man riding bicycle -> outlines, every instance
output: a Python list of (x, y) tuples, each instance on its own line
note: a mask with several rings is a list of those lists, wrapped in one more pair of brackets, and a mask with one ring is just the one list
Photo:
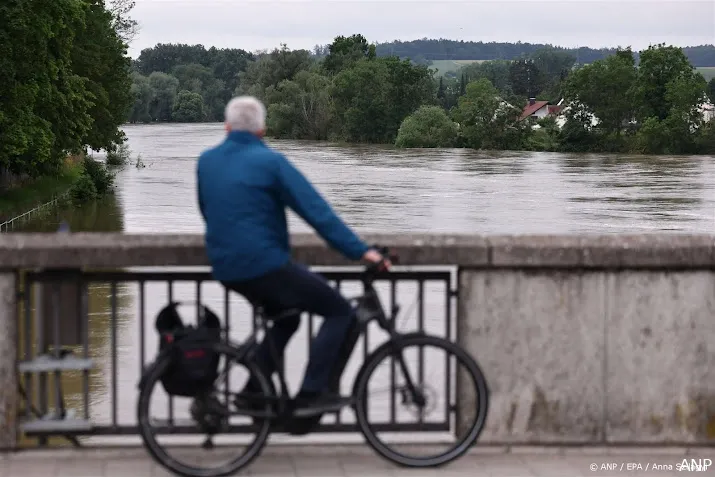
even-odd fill
[[(214, 277), (226, 287), (242, 295), (255, 305), (262, 305), (267, 315), (274, 315), (289, 309), (298, 309), (324, 317), (324, 322), (311, 344), (310, 357), (302, 385), (293, 404), (298, 409), (323, 408), (340, 402), (340, 397), (331, 395), (328, 390), (329, 379), (341, 346), (355, 319), (353, 307), (323, 277), (292, 261), (285, 209), (289, 207), (308, 223), (332, 247), (350, 259), (390, 265), (379, 252), (368, 247), (337, 215), (306, 178), (280, 153), (264, 144), (266, 112), (264, 105), (256, 98), (245, 96), (232, 99), (225, 108), (225, 127), (228, 135), (223, 142), (201, 154), (197, 166), (198, 204), (205, 222), (206, 251), (211, 264)], [(300, 314), (276, 321), (270, 331), (278, 352), (282, 356), (287, 343), (300, 325)], [(277, 368), (268, 349), (268, 340), (264, 339), (257, 352), (256, 359), (269, 377)]]

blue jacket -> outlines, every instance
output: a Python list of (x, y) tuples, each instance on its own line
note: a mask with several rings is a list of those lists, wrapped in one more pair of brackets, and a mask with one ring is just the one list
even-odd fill
[(260, 276), (279, 268), (290, 261), (291, 253), (285, 208), (289, 207), (307, 222), (334, 248), (350, 259), (359, 260), (369, 247), (347, 227), (305, 177), (281, 154), (265, 145), (262, 140), (249, 133), (232, 131), (222, 143), (201, 153), (197, 167), (197, 181), (199, 206), (206, 225), (206, 248), (215, 279), (222, 281), (242, 281)]

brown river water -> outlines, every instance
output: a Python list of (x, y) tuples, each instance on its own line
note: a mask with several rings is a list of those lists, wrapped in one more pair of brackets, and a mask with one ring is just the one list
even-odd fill
[[(318, 188), (350, 224), (360, 232), (513, 234), (524, 233), (711, 233), (715, 222), (715, 158), (705, 156), (658, 157), (520, 152), (478, 152), (458, 149), (400, 150), (386, 146), (361, 146), (302, 141), (268, 140), (270, 144), (286, 154)], [(23, 227), (23, 231), (52, 231), (65, 218), (75, 231), (122, 231), (126, 233), (202, 233), (203, 227), (195, 196), (195, 164), (198, 153), (223, 139), (222, 124), (125, 126), (132, 155), (141, 155), (145, 168), (128, 165), (117, 171), (117, 194), (98, 203), (73, 210), (60, 210)], [(135, 422), (136, 385), (140, 367), (138, 345), (140, 338), (138, 287), (134, 284), (119, 284), (117, 306), (117, 416), (121, 425)], [(92, 374), (90, 389), (91, 417), (96, 422), (109, 423), (112, 411), (109, 287), (97, 285), (90, 290), (90, 346), (98, 367)], [(156, 348), (153, 318), (168, 299), (166, 284), (147, 284), (145, 302), (146, 361), (152, 358)], [(444, 334), (445, 309), (444, 284), (426, 284), (425, 329)], [(293, 390), (299, 385), (307, 352), (305, 323), (289, 347), (288, 369)], [(232, 299), (231, 323), (237, 340), (249, 330), (248, 308), (239, 298)], [(222, 313), (223, 292), (214, 284), (203, 285), (201, 300)], [(195, 289), (193, 284), (176, 284), (173, 298), (193, 300)], [(408, 307), (416, 298), (416, 286), (407, 283), (399, 289), (399, 298)], [(68, 383), (71, 404), (81, 404), (79, 380)], [(292, 232), (308, 232), (308, 227), (291, 213), (290, 224)], [(401, 321), (404, 329), (415, 328), (415, 312)], [(353, 375), (361, 361), (351, 363), (346, 375)], [(371, 338), (373, 348), (380, 340)]]

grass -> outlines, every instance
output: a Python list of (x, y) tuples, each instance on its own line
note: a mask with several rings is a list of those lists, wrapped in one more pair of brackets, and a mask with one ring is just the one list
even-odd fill
[(60, 175), (56, 177), (46, 176), (11, 188), (0, 193), (0, 221), (7, 220), (50, 200), (54, 197), (67, 191), (79, 178), (82, 166), (79, 158), (68, 158)]
[(715, 78), (715, 66), (711, 66), (709, 67), (697, 67), (696, 70), (702, 74), (706, 81), (709, 81), (713, 78)]
[(431, 69), (438, 69), (438, 75), (443, 75), (449, 72), (457, 72), (461, 67), (477, 62), (482, 62), (487, 60), (479, 60), (464, 59), (460, 60), (433, 60), (430, 66)]

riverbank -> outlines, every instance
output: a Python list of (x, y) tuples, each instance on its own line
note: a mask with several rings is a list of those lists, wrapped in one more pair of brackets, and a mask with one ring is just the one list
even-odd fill
[(78, 181), (81, 176), (83, 168), (82, 164), (83, 156), (72, 156), (67, 159), (61, 172), (56, 176), (46, 176), (16, 184), (6, 190), (0, 191), (0, 221), (8, 220), (69, 191), (72, 186)]

